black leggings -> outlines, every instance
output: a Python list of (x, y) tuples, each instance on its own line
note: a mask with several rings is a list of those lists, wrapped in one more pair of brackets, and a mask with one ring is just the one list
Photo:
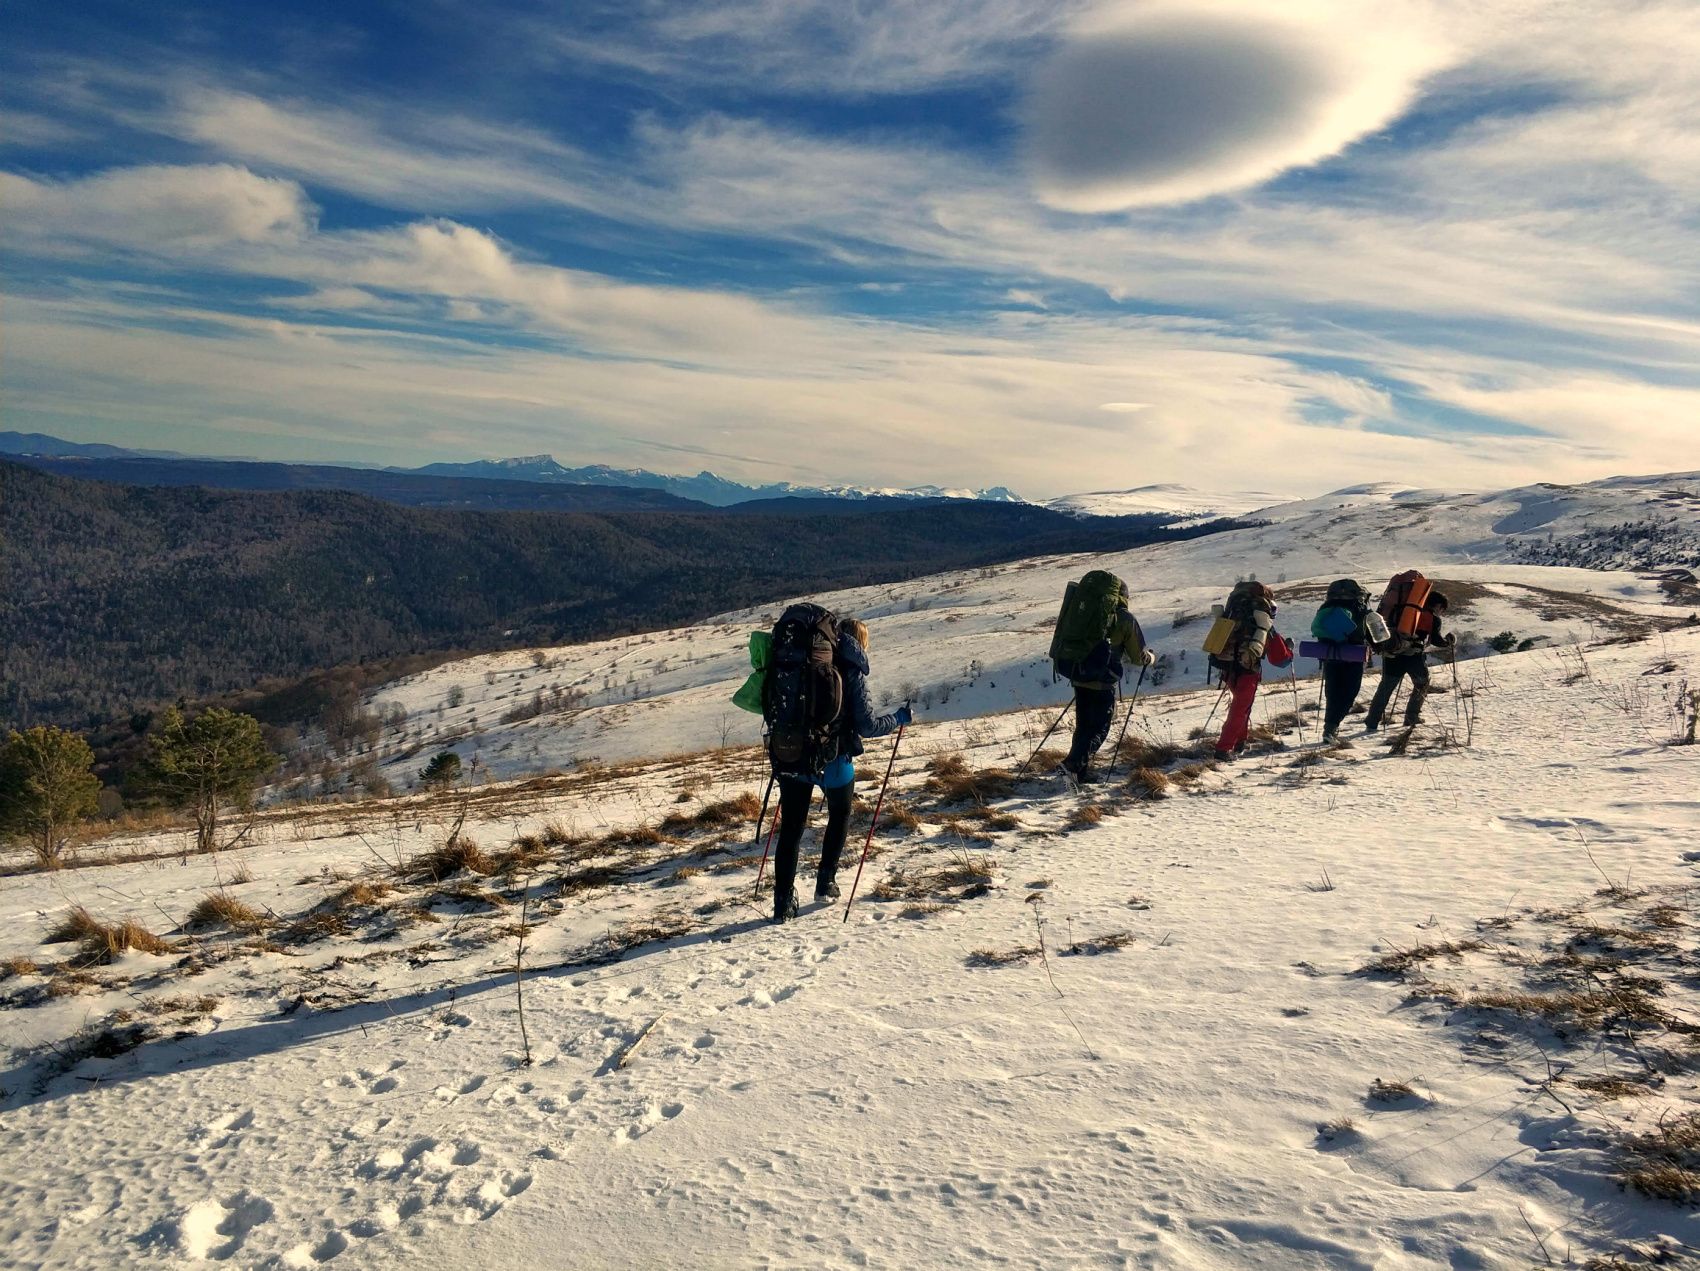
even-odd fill
[(1363, 661), (1348, 661), (1329, 659), (1322, 663), (1325, 699), (1324, 735), (1329, 737), (1336, 732), (1350, 711), (1361, 689), (1365, 668)]
[[(801, 842), (813, 793), (813, 783), (808, 781), (781, 777), (777, 780), (780, 796), (780, 825), (774, 863), (774, 894), (776, 910), (788, 903), (794, 888)], [(823, 791), (828, 812), (816, 882), (817, 892), (834, 880), (846, 840), (853, 800), (852, 783)]]

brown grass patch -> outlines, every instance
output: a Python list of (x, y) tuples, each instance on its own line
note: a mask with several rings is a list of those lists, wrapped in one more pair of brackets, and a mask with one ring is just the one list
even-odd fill
[(1648, 1097), (1653, 1093), (1643, 1084), (1612, 1076), (1578, 1078), (1572, 1083), (1575, 1087), (1599, 1098), (1606, 1099)]
[(1062, 955), (1079, 956), (1094, 956), (1124, 948), (1133, 943), (1134, 937), (1132, 931), (1122, 930), (1105, 934), (1069, 944), (1061, 950)]
[(55, 999), (97, 993), (103, 988), (95, 977), (76, 970), (66, 970), (54, 975), (46, 987), (48, 996)]
[(490, 873), (499, 876), (509, 876), (519, 873), (531, 871), (546, 863), (551, 857), (551, 853), (539, 835), (525, 835), (516, 838), (510, 846), (490, 858)]
[(395, 891), (390, 885), (381, 881), (365, 880), (351, 883), (321, 903), (319, 908), (330, 911), (338, 911), (349, 908), (373, 906)]
[(269, 924), (269, 919), (258, 911), (222, 891), (207, 893), (190, 911), (185, 924), (188, 928), (219, 927), (251, 931), (262, 929)]
[(904, 802), (894, 799), (888, 799), (881, 811), (881, 824), (889, 830), (900, 830), (907, 833), (913, 833), (919, 831), (922, 825), (921, 818)]
[(1126, 780), (1125, 786), (1134, 797), (1145, 800), (1158, 800), (1168, 797), (1171, 782), (1169, 777), (1157, 767), (1143, 766), (1133, 771)]
[(118, 924), (105, 924), (96, 919), (83, 906), (75, 906), (48, 935), (47, 942), (54, 943), (76, 941), (80, 944), (85, 961), (109, 962), (130, 951), (162, 955), (173, 952), (176, 946), (149, 931), (134, 920), (127, 919)]
[(665, 817), (660, 824), (660, 830), (666, 833), (717, 828), (753, 821), (761, 813), (761, 801), (751, 792), (746, 791), (731, 799), (708, 804), (693, 813), (675, 812)]
[(708, 868), (711, 873), (718, 874), (756, 868), (761, 858), (754, 854), (746, 854), (711, 864)]
[(400, 873), (411, 882), (439, 882), (458, 873), (465, 873), (486, 876), (493, 872), (493, 863), (476, 842), (466, 835), (457, 835), (439, 848), (411, 859), (401, 867)]
[(959, 754), (936, 756), (928, 765), (929, 775), (921, 788), (937, 797), (937, 801), (942, 804), (970, 801), (983, 804), (989, 800), (1007, 797), (1014, 792), (1013, 775), (1007, 770), (996, 766), (973, 771)]
[(543, 825), (538, 832), (538, 836), (547, 847), (571, 847), (582, 841), (582, 836), (573, 834), (558, 820), (550, 820)]
[(1360, 974), (1402, 975), (1422, 963), (1441, 957), (1461, 957), (1464, 953), (1477, 951), (1487, 948), (1485, 942), (1473, 938), (1460, 941), (1419, 944), (1404, 950), (1395, 949), (1360, 968)]
[(31, 959), (21, 955), (8, 958), (0, 962), (0, 970), (7, 978), (43, 974), (40, 966)]
[(1367, 1096), (1370, 1102), (1384, 1104), (1394, 1104), (1417, 1098), (1417, 1093), (1409, 1084), (1401, 1081), (1388, 1081), (1378, 1078), (1372, 1080)]
[(701, 874), (701, 868), (692, 866), (681, 866), (670, 875), (665, 882), (669, 885), (676, 885), (681, 884)]
[(430, 904), (443, 903), (466, 906), (481, 910), (494, 910), (506, 907), (509, 902), (499, 895), (469, 879), (454, 880), (436, 891), (427, 899)]
[(1016, 946), (1005, 950), (982, 949), (972, 951), (965, 960), (968, 967), (983, 968), (1002, 967), (1021, 963), (1041, 956), (1041, 949), (1037, 946)]
[(678, 843), (680, 840), (653, 826), (644, 824), (610, 832), (600, 840), (601, 847), (606, 850), (635, 847), (647, 847)]
[(1079, 830), (1098, 825), (1103, 820), (1104, 814), (1102, 808), (1095, 804), (1083, 804), (1073, 809), (1065, 821), (1065, 828), (1071, 830)]
[(944, 911), (948, 907), (945, 903), (936, 901), (922, 901), (908, 904), (899, 912), (899, 917), (916, 920)]
[(559, 894), (564, 897), (575, 896), (591, 890), (611, 885), (623, 880), (625, 876), (623, 871), (617, 868), (604, 866), (592, 866), (569, 872), (560, 878), (558, 886)]

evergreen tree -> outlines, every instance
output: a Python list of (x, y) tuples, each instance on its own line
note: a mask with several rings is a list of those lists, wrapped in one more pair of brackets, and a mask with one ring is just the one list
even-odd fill
[(56, 867), (68, 841), (69, 830), (77, 821), (96, 812), (101, 783), (92, 773), (93, 754), (85, 739), (74, 733), (53, 726), (40, 726), (10, 733), (0, 751), (0, 830), (25, 837), (43, 867)]
[(445, 751), (435, 755), (419, 773), (421, 783), (430, 787), (440, 787), (450, 785), (459, 780), (462, 770), (461, 758), (454, 751)]
[(266, 748), (258, 722), (253, 717), (221, 708), (210, 708), (189, 719), (175, 706), (164, 713), (141, 773), (143, 787), (173, 806), (191, 808), (195, 819), (197, 851), (218, 851), (217, 831), (224, 806), (249, 807), (257, 781), (274, 767), (279, 759)]

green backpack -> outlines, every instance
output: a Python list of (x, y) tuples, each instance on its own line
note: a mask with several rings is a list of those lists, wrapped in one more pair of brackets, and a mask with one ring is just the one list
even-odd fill
[(1057, 674), (1066, 678), (1098, 648), (1112, 629), (1119, 609), (1125, 602), (1128, 594), (1125, 583), (1113, 573), (1095, 569), (1078, 581), (1068, 583), (1057, 619), (1050, 648), (1050, 655)]

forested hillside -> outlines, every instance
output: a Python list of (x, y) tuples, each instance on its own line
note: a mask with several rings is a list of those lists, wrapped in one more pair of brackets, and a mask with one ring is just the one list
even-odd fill
[(559, 642), (672, 625), (732, 607), (811, 590), (899, 579), (933, 571), (1052, 552), (1114, 549), (1201, 532), (1164, 530), (1160, 518), (1079, 520), (1028, 505), (960, 502), (894, 505), (886, 514), (732, 517), (717, 514), (478, 512), (413, 509), (343, 492), (256, 493), (116, 485), (67, 479), (17, 464), (0, 463), (0, 520), (5, 578), (0, 598), (0, 722), (86, 725), (180, 696), (195, 698), (349, 662), (443, 648), (484, 649)]

